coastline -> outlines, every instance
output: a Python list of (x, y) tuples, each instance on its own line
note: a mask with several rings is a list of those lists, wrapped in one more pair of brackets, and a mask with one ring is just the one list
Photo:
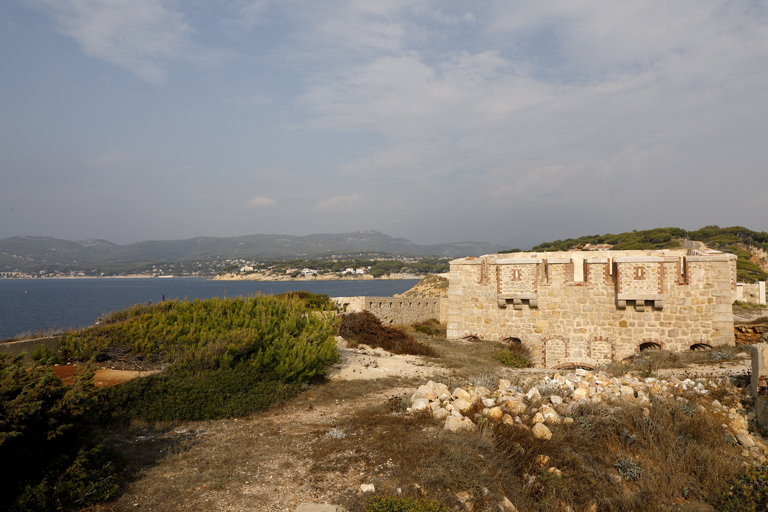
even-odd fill
[(222, 275), (218, 275), (208, 280), (215, 281), (249, 281), (272, 282), (304, 282), (333, 281), (394, 280), (422, 280), (426, 275), (414, 274), (392, 274), (383, 276), (376, 278), (368, 274), (357, 275), (353, 276), (340, 276), (333, 274), (326, 274), (317, 276), (313, 275), (311, 277), (303, 276), (298, 276), (294, 278), (287, 276), (267, 276), (255, 274), (244, 275), (232, 274), (226, 274)]

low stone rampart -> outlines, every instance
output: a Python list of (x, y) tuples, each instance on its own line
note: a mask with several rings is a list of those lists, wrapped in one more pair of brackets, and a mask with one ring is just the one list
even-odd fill
[(380, 297), (363, 297), (341, 297), (333, 298), (341, 311), (349, 313), (351, 312), (368, 311), (375, 315), (383, 324), (408, 325), (431, 319), (445, 320), (441, 318), (441, 298)]
[(0, 343), (0, 353), (5, 353), (14, 356), (22, 354), (25, 354), (24, 362), (32, 362), (32, 354), (35, 348), (42, 345), (48, 349), (51, 353), (56, 354), (58, 349), (59, 341), (59, 337), (49, 337), (47, 338), (40, 338), (28, 340), (23, 340), (4, 343)]

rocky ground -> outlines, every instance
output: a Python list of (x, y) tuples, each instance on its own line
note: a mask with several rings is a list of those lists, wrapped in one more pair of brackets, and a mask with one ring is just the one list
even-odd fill
[[(638, 407), (651, 423), (659, 403), (670, 402), (693, 414), (716, 415), (719, 432), (746, 465), (766, 461), (768, 446), (754, 423), (752, 404), (743, 388), (747, 359), (683, 368), (644, 378), (630, 373), (616, 377), (605, 372), (529, 370), (514, 370), (495, 363), (490, 355), (501, 346), (492, 342), (459, 343), (423, 337), (444, 356), (438, 359), (391, 355), (377, 348), (341, 349), (342, 362), (330, 370), (327, 382), (312, 386), (289, 403), (240, 419), (167, 424), (135, 424), (103, 433), (107, 442), (131, 457), (125, 491), (119, 499), (93, 510), (212, 510), (294, 512), (302, 504), (334, 505), (351, 512), (361, 511), (371, 495), (437, 495), (456, 510), (527, 510), (518, 496), (506, 495), (498, 484), (497, 454), (488, 433), (505, 427), (532, 437), (544, 454), (547, 443), (559, 443), (564, 432), (583, 429), (585, 420), (580, 414), (584, 407), (604, 407), (608, 412), (626, 405)], [(559, 479), (567, 470), (543, 454), (537, 463), (545, 473)], [(678, 508), (693, 500), (681, 498), (662, 510), (713, 510), (697, 501), (703, 508)], [(599, 499), (585, 505), (585, 510), (605, 510)], [(617, 468), (609, 475), (624, 486)], [(725, 363), (731, 374), (722, 375)]]

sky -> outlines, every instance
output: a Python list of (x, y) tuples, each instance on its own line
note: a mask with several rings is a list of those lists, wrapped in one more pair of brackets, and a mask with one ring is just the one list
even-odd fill
[(265, 233), (295, 235), (375, 230), (423, 244), (472, 240), (525, 248), (542, 241), (670, 226), (694, 229), (713, 224), (768, 231), (768, 0), (695, 0), (620, 2), (613, 0), (323, 0), (11, 0), (0, 2), (0, 236), (50, 236), (72, 240), (99, 238), (117, 243)]

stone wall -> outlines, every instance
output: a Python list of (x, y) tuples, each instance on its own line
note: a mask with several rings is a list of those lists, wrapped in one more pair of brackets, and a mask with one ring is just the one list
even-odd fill
[(531, 253), (517, 253), (512, 257), (497, 255), (454, 260), (451, 264), (448, 306), (448, 337), (456, 339), (470, 336), (500, 340), (517, 338), (531, 349), (536, 365), (550, 368), (572, 364), (592, 366), (626, 357), (644, 348), (659, 347), (675, 351), (687, 350), (694, 345), (734, 344), (732, 305), (736, 289), (736, 257), (726, 254), (688, 256), (685, 250), (660, 251), (630, 251)]
[(373, 314), (384, 324), (395, 324), (408, 325), (434, 318), (440, 320), (441, 314), (441, 301), (446, 302), (438, 298), (379, 297), (363, 297), (338, 297), (333, 299), (343, 312), (357, 312), (365, 310), (369, 311)]
[(765, 281), (755, 283), (738, 283), (735, 300), (741, 301), (747, 304), (766, 304), (766, 290)]
[(23, 362), (31, 362), (34, 349), (39, 346), (45, 346), (51, 353), (56, 354), (58, 350), (59, 341), (60, 341), (58, 337), (48, 337), (46, 338), (39, 338), (28, 340), (24, 340), (2, 343), (0, 343), (0, 353), (5, 353), (14, 356), (24, 354)]

